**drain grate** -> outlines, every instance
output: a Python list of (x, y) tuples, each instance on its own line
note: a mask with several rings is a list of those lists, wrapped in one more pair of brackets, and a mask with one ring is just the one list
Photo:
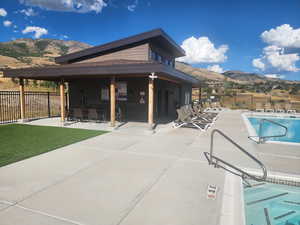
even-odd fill
[(289, 194), (288, 192), (284, 192), (286, 193), (282, 193), (277, 195), (271, 196), (266, 198), (253, 201), (247, 203), (247, 205), (250, 205), (255, 204), (260, 202), (265, 201), (276, 198)]
[(290, 211), (286, 213), (279, 216), (274, 217), (275, 220), (277, 220), (290, 215), (296, 213), (296, 211)]

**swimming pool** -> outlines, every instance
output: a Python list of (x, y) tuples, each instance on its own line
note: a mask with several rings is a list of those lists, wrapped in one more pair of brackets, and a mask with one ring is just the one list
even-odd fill
[(264, 183), (256, 183), (251, 187), (244, 187), (244, 199), (246, 219), (246, 224), (249, 225), (300, 225), (300, 187), (289, 186), (285, 185), (275, 184), (263, 182)]
[[(281, 124), (287, 127), (288, 129), (287, 135), (284, 137), (279, 137), (269, 138), (266, 140), (271, 141), (295, 143), (300, 143), (300, 119), (299, 117), (295, 118), (283, 117), (282, 118), (278, 117), (268, 117), (252, 116), (248, 116), (247, 118), (254, 129), (256, 133), (256, 137), (257, 136), (261, 119), (268, 119)], [(266, 121), (266, 122), (263, 123), (262, 128), (262, 136), (270, 136), (283, 134), (285, 130), (281, 127)]]

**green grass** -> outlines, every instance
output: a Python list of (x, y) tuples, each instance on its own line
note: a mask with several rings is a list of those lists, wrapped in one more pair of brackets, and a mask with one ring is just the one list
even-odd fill
[(56, 127), (40, 126), (27, 125), (17, 124), (11, 124), (9, 125), (0, 125), (0, 167), (15, 162), (50, 151), (73, 143), (93, 137), (106, 133), (105, 131), (101, 131), (78, 129)]

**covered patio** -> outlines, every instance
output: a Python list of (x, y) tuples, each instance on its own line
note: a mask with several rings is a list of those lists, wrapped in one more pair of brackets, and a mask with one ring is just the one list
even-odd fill
[[(24, 79), (46, 80), (58, 82), (60, 89), (61, 121), (64, 122), (68, 119), (82, 119), (92, 117), (92, 119), (105, 121), (109, 120), (112, 127), (116, 126), (116, 120), (137, 121), (147, 122), (151, 127), (158, 122), (174, 120), (176, 117), (176, 108), (180, 106), (191, 102), (191, 91), (192, 87), (198, 86), (198, 80), (171, 67), (153, 61), (111, 60), (110, 61), (87, 63), (78, 63), (63, 65), (42, 67), (38, 68), (28, 68), (8, 70), (4, 70), (4, 77), (19, 78), (21, 119), (25, 119), (24, 114), (25, 110), (24, 95)], [(75, 111), (81, 109), (82, 118), (77, 118), (78, 116)], [(68, 90), (68, 105), (65, 96), (66, 86)]]

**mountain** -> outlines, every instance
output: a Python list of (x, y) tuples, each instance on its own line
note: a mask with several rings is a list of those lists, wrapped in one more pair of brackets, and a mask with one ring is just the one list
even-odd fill
[(278, 80), (280, 79), (268, 78), (262, 75), (259, 75), (254, 73), (250, 73), (239, 71), (227, 71), (223, 73), (223, 75), (230, 78), (234, 80), (237, 80), (245, 82), (258, 83), (265, 82), (269, 80)]
[(23, 67), (38, 66), (55, 64), (54, 59), (55, 57), (67, 54), (73, 52), (85, 49), (92, 46), (81, 42), (75, 41), (68, 41), (52, 39), (32, 39), (24, 38), (8, 42), (4, 42), (0, 43), (0, 68), (18, 68)]
[(253, 84), (270, 82), (274, 82), (279, 81), (292, 84), (293, 83), (298, 83), (300, 82), (292, 81), (288, 81), (280, 79), (273, 78), (269, 78), (265, 76), (254, 73), (250, 73), (239, 71), (231, 70), (233, 71), (227, 71), (223, 73), (219, 73), (207, 70), (207, 69), (200, 68), (194, 67), (188, 64), (180, 62), (176, 62), (176, 69), (177, 69), (185, 73), (190, 74), (203, 81), (211, 81), (216, 82), (229, 81), (240, 84)]
[(201, 68), (197, 68), (185, 63), (180, 62), (176, 62), (175, 66), (177, 70), (179, 70), (183, 72), (191, 75), (197, 78), (202, 81), (226, 81), (224, 80), (235, 82), (239, 82), (239, 81), (226, 76), (223, 74), (215, 72), (205, 69)]
[(185, 73), (192, 75), (200, 80), (210, 80), (221, 81), (225, 80), (225, 76), (222, 74), (207, 70), (208, 69), (198, 68), (194, 67), (188, 64), (180, 62), (176, 62), (175, 66), (177, 70), (179, 70)]

